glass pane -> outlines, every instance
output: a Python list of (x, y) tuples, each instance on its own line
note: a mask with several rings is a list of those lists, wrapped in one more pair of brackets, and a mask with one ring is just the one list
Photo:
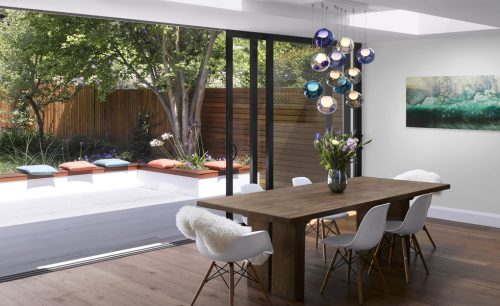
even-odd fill
[[(303, 84), (310, 79), (325, 80), (324, 76), (315, 72), (313, 74), (309, 61), (318, 50), (307, 44), (283, 42), (274, 42), (274, 187), (278, 188), (291, 185), (292, 178), (302, 176), (308, 177), (314, 182), (326, 181), (326, 172), (319, 162), (318, 154), (312, 145), (317, 132), (323, 133), (327, 127), (333, 126), (336, 131), (342, 128), (343, 109), (341, 96), (335, 96), (339, 103), (339, 107), (336, 112), (331, 115), (324, 115), (316, 109), (316, 100), (308, 100), (303, 93)], [(326, 83), (322, 85), (327, 89)]]

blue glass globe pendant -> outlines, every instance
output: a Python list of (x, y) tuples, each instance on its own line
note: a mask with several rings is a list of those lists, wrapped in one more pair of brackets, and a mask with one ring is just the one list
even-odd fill
[(372, 48), (364, 47), (360, 49), (359, 49), (357, 53), (357, 59), (359, 63), (364, 64), (369, 64), (373, 62), (375, 58), (375, 53), (373, 49)]
[(326, 28), (322, 28), (318, 30), (317, 30), (315, 34), (313, 39), (315, 44), (320, 47), (323, 48), (327, 48), (333, 45), (333, 43), (335, 39), (333, 32)]
[(350, 81), (345, 76), (341, 77), (346, 80), (345, 81), (344, 83), (334, 88), (334, 90), (335, 92), (343, 95), (350, 91), (351, 89), (351, 85), (352, 85)]
[(311, 81), (306, 82), (303, 88), (304, 90), (304, 95), (309, 99), (313, 100), (319, 98), (323, 92), (323, 87), (319, 82), (314, 80), (309, 80)]
[(330, 62), (330, 67), (337, 69), (341, 69), (345, 64), (346, 62), (346, 58), (344, 54), (341, 51), (335, 50), (328, 55)]

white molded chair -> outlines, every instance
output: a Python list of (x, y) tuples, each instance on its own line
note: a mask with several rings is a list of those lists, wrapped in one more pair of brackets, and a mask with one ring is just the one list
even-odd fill
[[(327, 237), (330, 232), (332, 232), (338, 235), (340, 232), (338, 225), (336, 222), (336, 220), (347, 218), (351, 215), (355, 215), (355, 212), (343, 212), (345, 213), (340, 213), (316, 219), (316, 225), (314, 228), (312, 225), (308, 231), (309, 232), (316, 229), (316, 249), (318, 246), (318, 242), (320, 234), (320, 224), (321, 226), (321, 238), (323, 239)], [(296, 177), (292, 179), (292, 183), (293, 187), (305, 185), (312, 184), (312, 182), (309, 178), (305, 177)], [(327, 246), (323, 245), (323, 257), (325, 263), (326, 261), (326, 247)], [(330, 226), (326, 227), (325, 225), (325, 221), (330, 221)], [(335, 231), (331, 230), (332, 224), (335, 228)]]
[[(427, 275), (429, 272), (419, 244), (415, 234), (424, 226), (430, 204), (431, 204), (432, 194), (427, 194), (418, 197), (410, 207), (403, 221), (387, 221), (385, 232), (391, 234), (389, 257), (389, 265), (391, 261), (394, 245), (395, 237), (398, 236), (401, 238), (401, 242), (405, 275), (406, 281), (408, 283), (410, 279), (409, 264), (409, 255), (407, 246), (412, 243), (417, 256), (419, 256), (423, 264)], [(376, 253), (377, 253), (381, 245), (378, 245)]]
[[(372, 254), (371, 250), (380, 242), (386, 227), (386, 220), (388, 209), (390, 204), (384, 204), (373, 207), (369, 210), (364, 217), (355, 234), (342, 234), (325, 238), (321, 241), (324, 245), (328, 245), (337, 248), (324, 279), (320, 292), (322, 296), (331, 273), (336, 267), (337, 258), (340, 254), (339, 265), (346, 263), (348, 265), (347, 278), (348, 283), (350, 280), (352, 257), (352, 252), (355, 251), (356, 267), (356, 273), (358, 292), (358, 300), (361, 305), (363, 303), (362, 282), (362, 275), (363, 269), (361, 255), (361, 251), (368, 251), (379, 273), (378, 273), (385, 290), (387, 291), (387, 287), (375, 253)], [(347, 257), (342, 254), (340, 249), (345, 249)]]
[[(190, 305), (193, 306), (204, 286), (207, 282), (217, 277), (221, 277), (229, 288), (230, 293), (229, 300), (229, 305), (234, 306), (235, 274), (241, 277), (245, 277), (257, 283), (265, 297), (268, 305), (272, 305), (270, 298), (259, 277), (252, 263), (252, 258), (261, 255), (262, 253), (273, 254), (273, 249), (269, 234), (265, 231), (256, 231), (239, 237), (231, 243), (224, 253), (216, 255), (210, 252), (206, 246), (204, 241), (200, 238), (196, 239), (196, 246), (200, 253), (212, 260), (211, 264), (200, 285)], [(223, 262), (227, 264), (220, 266), (215, 262)], [(229, 281), (226, 280), (224, 276), (228, 273)], [(213, 267), (217, 270), (212, 274)], [(246, 263), (240, 264), (241, 261), (246, 261)]]
[(252, 183), (250, 184), (245, 184), (241, 186), (241, 193), (244, 194), (256, 192), (260, 192), (265, 190), (258, 184)]
[[(441, 177), (437, 173), (419, 169), (407, 171), (402, 173), (393, 178), (394, 179), (402, 180), (417, 181), (436, 183), (441, 183)], [(433, 247), (436, 248), (436, 245), (430, 233), (425, 224), (422, 229), (423, 229), (427, 236)], [(410, 201), (410, 206), (412, 203)]]
[[(246, 184), (242, 185), (240, 190), (241, 192), (241, 194), (246, 194), (250, 193), (261, 192), (265, 190), (258, 184), (252, 183), (249, 184)], [(248, 218), (242, 215), (240, 215), (241, 222), (242, 221), (244, 224), (248, 224)]]

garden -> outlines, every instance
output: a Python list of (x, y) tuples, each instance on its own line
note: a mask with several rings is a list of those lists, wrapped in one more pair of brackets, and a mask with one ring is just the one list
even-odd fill
[[(72, 161), (94, 162), (101, 159), (118, 159), (129, 162), (146, 163), (158, 159), (176, 160), (175, 167), (189, 169), (205, 169), (215, 162), (218, 168), (225, 155), (212, 154), (205, 149), (202, 138), (203, 104), (207, 88), (225, 88), (225, 35), (221, 31), (164, 25), (97, 19), (4, 9), (0, 11), (0, 174), (16, 172), (17, 167), (25, 165), (49, 165), (57, 169), (60, 164)], [(291, 43), (281, 43), (276, 46), (275, 55), (280, 57), (278, 73), (284, 73), (277, 86), (297, 88), (306, 80), (310, 55), (315, 51), (308, 47), (298, 51)], [(245, 88), (249, 83), (249, 41), (235, 39), (235, 62), (235, 86)], [(140, 108), (109, 103), (110, 96), (125, 92), (125, 100), (132, 91), (138, 92), (147, 91), (156, 107)], [(128, 110), (128, 117), (117, 115), (101, 126), (101, 133), (95, 133), (96, 109), (107, 103), (106, 116), (122, 112), (125, 106)], [(250, 161), (243, 149), (234, 161), (244, 168)], [(67, 114), (66, 109), (75, 108), (78, 103), (87, 108), (74, 117)], [(74, 127), (91, 123), (95, 126), (91, 132)], [(119, 138), (110, 137), (109, 129), (118, 127)], [(264, 69), (259, 69), (259, 84), (264, 85)], [(259, 67), (265, 67), (265, 57), (259, 56)], [(265, 44), (259, 44), (259, 54), (265, 54)], [(79, 101), (89, 93), (93, 100)]]

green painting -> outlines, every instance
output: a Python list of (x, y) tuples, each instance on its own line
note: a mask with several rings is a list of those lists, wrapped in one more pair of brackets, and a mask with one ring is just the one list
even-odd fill
[(480, 76), (445, 76), (423, 77), (407, 77), (406, 82), (406, 127), (439, 128), (486, 130), (500, 130), (500, 75), (484, 75)]

